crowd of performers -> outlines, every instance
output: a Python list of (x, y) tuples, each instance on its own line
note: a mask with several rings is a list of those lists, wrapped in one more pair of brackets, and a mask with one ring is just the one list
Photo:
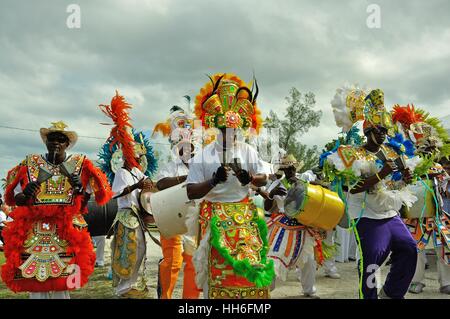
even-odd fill
[[(440, 293), (450, 294), (449, 170), (450, 138), (438, 119), (411, 105), (385, 108), (383, 90), (348, 86), (337, 89), (331, 105), (337, 126), (343, 130), (333, 148), (323, 153), (314, 170), (301, 173), (302, 165), (292, 154), (281, 153), (266, 162), (249, 141), (260, 132), (263, 122), (257, 103), (258, 85), (254, 78), (250, 86), (234, 74), (215, 74), (200, 90), (195, 100), (194, 113), (176, 106), (171, 109), (169, 118), (155, 127), (153, 133), (166, 135), (172, 151), (170, 159), (158, 162), (148, 137), (133, 128), (129, 114), (131, 106), (117, 91), (109, 105), (100, 104), (100, 110), (113, 121), (110, 136), (101, 148), (95, 165), (85, 155), (66, 153), (77, 143), (77, 134), (61, 121), (39, 131), (48, 152), (30, 154), (7, 174), (4, 200), (10, 209), (7, 221), (2, 222), (2, 239), (6, 262), (1, 268), (1, 279), (13, 292), (30, 292), (30, 298), (70, 298), (69, 292), (86, 284), (96, 265), (103, 266), (104, 236), (94, 237), (98, 253), (97, 259), (85, 218), (90, 202), (104, 205), (113, 201), (117, 204), (115, 218), (105, 236), (111, 239), (111, 260), (112, 288), (120, 298), (146, 298), (149, 294), (146, 272), (148, 239), (160, 246), (162, 257), (158, 264), (158, 298), (171, 300), (180, 272), (183, 268), (182, 298), (241, 299), (266, 299), (276, 287), (278, 280), (287, 280), (289, 271), (296, 271), (305, 297), (317, 298), (315, 281), (318, 268), (323, 266), (326, 277), (340, 279), (334, 260), (338, 251), (343, 255), (350, 237), (355, 242), (359, 281), (354, 284), (360, 298), (403, 298), (407, 292), (422, 293), (427, 249), (435, 249)], [(391, 265), (384, 284), (375, 275), (386, 262)], [(340, 235), (340, 248), (335, 243), (336, 227)], [(188, 207), (180, 212), (178, 204)]]

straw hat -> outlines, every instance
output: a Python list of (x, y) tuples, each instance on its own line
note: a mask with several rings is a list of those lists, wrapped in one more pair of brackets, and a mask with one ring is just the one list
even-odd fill
[(299, 171), (304, 165), (303, 161), (298, 162), (294, 155), (290, 154), (283, 157), (280, 164), (279, 169), (285, 169), (291, 167), (293, 167), (297, 170), (295, 171)]
[(41, 128), (40, 130), (40, 134), (42, 139), (45, 145), (47, 142), (47, 138), (50, 133), (58, 132), (66, 136), (69, 140), (69, 145), (67, 149), (71, 148), (76, 144), (78, 137), (77, 133), (73, 131), (67, 131), (64, 129), (68, 127), (63, 121), (60, 121), (56, 122), (51, 122), (52, 126), (48, 128)]

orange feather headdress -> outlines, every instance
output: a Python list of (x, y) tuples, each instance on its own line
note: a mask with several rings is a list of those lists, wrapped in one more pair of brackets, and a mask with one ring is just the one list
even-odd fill
[(411, 125), (411, 124), (425, 121), (421, 113), (416, 112), (414, 105), (401, 106), (397, 104), (393, 108), (392, 114), (392, 118), (394, 122), (398, 122), (402, 125), (404, 129), (409, 129)]
[(254, 95), (244, 81), (234, 74), (216, 74), (209, 78), (211, 81), (205, 84), (201, 89), (195, 100), (195, 112), (197, 117), (202, 121), (202, 125), (206, 128), (216, 127), (217, 128), (241, 128), (245, 129), (252, 128), (258, 133), (262, 125), (261, 113), (257, 106), (256, 101), (258, 94), (258, 86), (255, 79), (255, 85), (256, 91)]
[(419, 123), (424, 122), (425, 119), (421, 113), (416, 111), (414, 105), (401, 106), (397, 104), (393, 106), (392, 115), (392, 119), (394, 123), (399, 123), (405, 131), (410, 131), (414, 133), (416, 139), (422, 137), (422, 132), (414, 127)]
[(115, 125), (111, 130), (110, 136), (109, 138), (113, 140), (110, 144), (110, 148), (117, 144), (122, 151), (124, 159), (131, 168), (136, 167), (141, 169), (139, 164), (135, 156), (135, 145), (136, 143), (133, 137), (129, 114), (128, 111), (133, 106), (125, 101), (124, 97), (120, 95), (116, 89), (116, 94), (112, 99), (110, 105), (99, 105), (99, 106), (103, 113), (112, 119)]

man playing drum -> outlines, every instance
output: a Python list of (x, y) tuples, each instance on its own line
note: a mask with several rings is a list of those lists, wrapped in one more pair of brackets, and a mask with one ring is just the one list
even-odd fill
[(122, 298), (145, 298), (148, 293), (145, 277), (146, 243), (145, 233), (148, 224), (153, 222), (151, 215), (144, 212), (140, 207), (138, 197), (141, 190), (152, 189), (152, 181), (142, 172), (146, 170), (145, 164), (151, 165), (147, 161), (147, 150), (143, 142), (139, 143), (132, 134), (127, 111), (131, 106), (116, 92), (109, 105), (100, 105), (102, 111), (112, 119), (115, 125), (111, 132), (107, 146), (112, 150), (114, 145), (118, 147), (113, 158), (117, 155), (117, 163), (123, 163), (123, 167), (115, 168), (112, 189), (117, 199), (118, 211), (108, 236), (114, 233), (114, 238), (111, 244), (112, 262), (113, 286), (117, 295)]
[(275, 269), (277, 277), (285, 281), (289, 270), (296, 267), (300, 273), (299, 278), (302, 284), (304, 296), (312, 298), (317, 298), (315, 285), (316, 269), (316, 263), (314, 251), (317, 241), (321, 240), (319, 233), (311, 227), (300, 224), (296, 219), (287, 217), (284, 213), (284, 203), (287, 193), (291, 186), (298, 181), (296, 174), (301, 167), (293, 155), (287, 155), (281, 159), (280, 170), (285, 173), (269, 186), (264, 205), (265, 210), (272, 213), (271, 217), (268, 223), (269, 231), (269, 247), (268, 257), (274, 260)]
[(267, 179), (261, 161), (256, 151), (251, 146), (236, 139), (237, 129), (253, 129), (257, 132), (262, 124), (256, 104), (257, 90), (254, 96), (251, 91), (241, 79), (231, 74), (215, 74), (210, 82), (203, 87), (196, 99), (195, 109), (205, 128), (217, 127), (221, 130), (216, 141), (208, 145), (191, 160), (187, 183), (187, 194), (190, 199), (203, 199), (200, 208), (199, 216), (201, 242), (194, 255), (197, 286), (203, 289), (204, 298), (223, 299), (248, 298), (257, 299), (269, 297), (269, 288), (274, 276), (273, 262), (266, 259), (267, 227), (263, 216), (258, 215), (256, 207), (249, 199), (250, 185), (265, 186)]
[[(193, 134), (193, 118), (182, 109), (176, 106), (171, 109), (171, 115), (169, 120), (165, 123), (159, 123), (155, 128), (154, 132), (162, 132), (166, 135), (170, 134), (169, 140), (173, 148), (173, 158), (160, 168), (155, 178), (157, 189), (161, 191), (179, 184), (185, 182), (189, 171), (189, 161), (195, 153), (195, 142)], [(185, 235), (178, 235), (168, 238), (161, 234), (160, 238), (163, 258), (159, 265), (160, 299), (171, 299), (183, 262), (185, 262), (182, 299), (198, 299), (200, 292), (195, 283), (195, 271), (192, 260), (192, 254), (195, 249), (194, 239)]]

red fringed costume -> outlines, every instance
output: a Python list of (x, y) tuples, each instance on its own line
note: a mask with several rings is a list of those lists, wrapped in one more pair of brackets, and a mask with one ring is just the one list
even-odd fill
[[(25, 206), (17, 206), (10, 215), (13, 220), (5, 227), (3, 234), (5, 241), (4, 253), (7, 261), (2, 267), (1, 276), (6, 285), (14, 292), (26, 291), (31, 292), (60, 291), (77, 289), (86, 284), (94, 269), (95, 255), (86, 223), (82, 215), (87, 213), (86, 205), (82, 208), (83, 194), (75, 194), (67, 178), (60, 172), (60, 168), (47, 162), (41, 155), (29, 155), (23, 162), (11, 170), (8, 174), (5, 198), (7, 205), (15, 206), (14, 191), (19, 183), (23, 190), (30, 181), (36, 181), (38, 175), (39, 167), (45, 166), (54, 176), (41, 184), (40, 190), (34, 199), (30, 199), (29, 203)], [(79, 174), (84, 189), (90, 189), (95, 196), (96, 202), (101, 205), (106, 204), (113, 195), (105, 175), (88, 160), (84, 155), (73, 154), (65, 162), (71, 162), (75, 169), (75, 173)]]

